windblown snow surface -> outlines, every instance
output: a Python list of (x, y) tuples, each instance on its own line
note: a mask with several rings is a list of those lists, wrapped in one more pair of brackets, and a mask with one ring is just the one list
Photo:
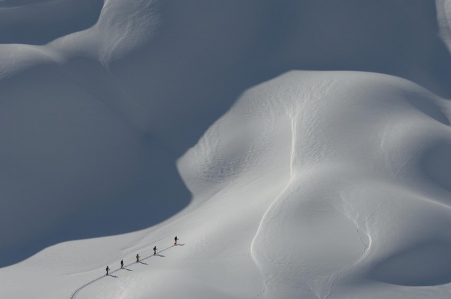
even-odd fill
[[(451, 0), (336, 0), (266, 0), (262, 1), (152, 0), (0, 0), (0, 267), (0, 298), (134, 299), (155, 298), (269, 298), (274, 299), (451, 298)], [(173, 246), (173, 237), (180, 237), (178, 246)], [(135, 254), (141, 255), (141, 263), (135, 263)], [(118, 269), (121, 258), (127, 266)], [(105, 277), (106, 265), (113, 270)]]

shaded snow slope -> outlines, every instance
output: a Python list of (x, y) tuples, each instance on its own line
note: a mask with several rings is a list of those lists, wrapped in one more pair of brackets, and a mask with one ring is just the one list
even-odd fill
[(7, 43), (34, 44), (45, 44), (57, 38), (79, 31), (84, 30), (94, 25), (97, 21), (103, 5), (103, 0), (2, 0), (0, 3), (0, 44)]
[[(74, 2), (76, 1), (0, 1), (0, 203), (0, 267), (0, 298), (174, 298), (183, 295), (190, 298), (449, 298), (451, 282), (450, 225), (451, 160), (450, 115), (451, 74), (449, 0), (344, 1), (175, 1), (119, 0)], [(106, 264), (114, 269), (123, 257), (128, 268), (102, 278)], [(174, 235), (181, 237), (181, 246), (171, 247)], [(145, 259), (142, 263), (132, 263), (137, 252)], [(161, 250), (159, 256), (151, 256), (155, 244)]]
[[(448, 227), (451, 221), (449, 202), (449, 183), (437, 180), (451, 165), (446, 161), (437, 167), (436, 157), (444, 151), (451, 138), (449, 126), (443, 123), (448, 117), (449, 104), (413, 83), (394, 77), (376, 74), (351, 72), (290, 72), (247, 91), (227, 114), (210, 127), (201, 140), (178, 161), (178, 168), (185, 183), (194, 196), (190, 205), (179, 214), (156, 226), (142, 231), (118, 236), (62, 243), (48, 248), (20, 264), (3, 269), (0, 275), (2, 281), (28, 280), (30, 284), (20, 290), (6, 287), (2, 289), (2, 296), (25, 298), (32, 289), (48, 298), (141, 298), (154, 297), (175, 298), (182, 295), (188, 298), (254, 298), (258, 295), (263, 298), (377, 298), (449, 298), (451, 278), (449, 252), (451, 245)], [(93, 281), (102, 275), (105, 264), (116, 270), (121, 258), (125, 258), (128, 270), (115, 271), (112, 276)], [(136, 252), (146, 258), (142, 264), (133, 263)], [(181, 246), (171, 247), (174, 235), (179, 235)], [(162, 251), (159, 256), (151, 256), (154, 244)]]
[[(0, 213), (3, 226), (15, 226), (14, 230), (3, 231), (0, 243), (0, 265), (8, 265), (24, 259), (48, 246), (62, 241), (118, 234), (148, 227), (174, 215), (189, 203), (191, 197), (174, 166), (175, 161), (200, 138), (210, 125), (226, 112), (243, 91), (292, 69), (345, 70), (375, 71), (402, 76), (419, 83), (441, 95), (449, 94), (451, 61), (445, 45), (437, 36), (438, 29), (446, 38), (446, 10), (437, 11), (433, 1), (362, 1), (348, 0), (331, 4), (326, 1), (164, 1), (106, 1), (100, 12), (96, 11), (97, 0), (77, 2), (79, 12), (89, 9), (89, 14), (78, 15), (76, 10), (67, 11), (53, 6), (75, 4), (67, 0), (34, 3), (23, 1), (3, 1), (0, 11), (1, 19), (0, 29), (17, 40), (3, 40), (22, 44), (0, 44), (0, 86), (3, 130), (0, 134), (3, 167), (1, 195), (5, 203)], [(34, 46), (29, 44), (41, 44), (60, 35), (66, 35), (44, 46)], [(52, 207), (51, 213), (35, 212), (35, 208)], [(131, 215), (137, 205), (142, 207), (136, 215), (119, 218), (118, 215)], [(438, 1), (437, 8), (447, 7), (448, 1)], [(114, 224), (105, 225), (113, 216), (118, 220)], [(39, 6), (52, 16), (40, 15)], [(90, 24), (95, 24), (87, 30), (79, 31)], [(54, 21), (52, 17), (61, 18), (64, 22)], [(34, 208), (24, 209), (30, 202)], [(66, 27), (65, 21), (76, 27)]]

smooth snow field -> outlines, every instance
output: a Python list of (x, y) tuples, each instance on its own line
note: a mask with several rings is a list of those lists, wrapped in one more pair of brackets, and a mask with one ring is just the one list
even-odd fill
[(117, 0), (0, 0), (0, 299), (44, 298), (49, 299), (144, 299), (151, 298), (220, 299), (396, 299), (451, 298), (451, 0)]

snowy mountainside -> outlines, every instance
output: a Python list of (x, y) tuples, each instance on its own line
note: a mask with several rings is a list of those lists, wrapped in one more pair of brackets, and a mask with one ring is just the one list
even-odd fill
[[(240, 148), (232, 155), (228, 147), (214, 151), (223, 154), (216, 159), (217, 163), (228, 160), (239, 172), (239, 179), (229, 165), (213, 167), (223, 183), (223, 172), (228, 171), (235, 185), (240, 185), (241, 180), (257, 181), (262, 173), (271, 173), (276, 169), (268, 162), (267, 153), (278, 161), (279, 173), (272, 184), (279, 186), (279, 194), (271, 199), (251, 244), (251, 255), (265, 278), (269, 298), (294, 298), (301, 294), (307, 298), (361, 298), (358, 289), (364, 283), (378, 289), (378, 296), (415, 298), (417, 288), (405, 288), (401, 286), (421, 286), (436, 298), (450, 291), (447, 285), (450, 281), (449, 234), (443, 228), (449, 226), (450, 216), (448, 191), (436, 187), (450, 188), (439, 181), (450, 165), (441, 148), (449, 143), (450, 133), (447, 119), (439, 107), (450, 107), (447, 103), (425, 90), (406, 81), (382, 75), (338, 72), (320, 73), (300, 73), (292, 72), (249, 91), (226, 116), (204, 136), (211, 142), (201, 140), (196, 149), (208, 157), (204, 150), (221, 134), (241, 138), (240, 147), (247, 143), (247, 149)], [(355, 284), (357, 291), (348, 287), (341, 291), (339, 282)], [(335, 285), (339, 292), (331, 297), (331, 288)], [(211, 169), (205, 171), (206, 180), (211, 180)], [(245, 134), (258, 127), (259, 133)], [(402, 148), (405, 143), (410, 144), (407, 149)]]
[[(114, 1), (81, 1), (77, 10), (64, 10), (76, 4), (75, 0), (33, 2), (0, 1), (0, 20), (0, 101), (1, 225), (0, 252), (0, 298), (205, 298), (448, 298), (451, 291), (450, 179), (451, 163), (450, 107), (449, 0), (392, 2), (345, 0), (330, 4), (326, 1)], [(58, 11), (68, 25), (50, 17), (49, 23), (62, 25), (58, 30), (44, 22), (50, 11)], [(172, 246), (175, 235), (180, 237), (178, 246)], [(126, 269), (119, 269), (119, 260), (124, 259)], [(107, 264), (113, 271), (104, 277)], [(138, 252), (142, 263), (134, 263)]]

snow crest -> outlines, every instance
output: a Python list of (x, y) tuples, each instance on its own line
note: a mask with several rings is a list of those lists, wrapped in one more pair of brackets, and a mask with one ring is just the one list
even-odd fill
[[(56, 1), (0, 0), (0, 225), (0, 264), (1, 298), (209, 298), (327, 299), (350, 298), (448, 298), (451, 290), (450, 178), (451, 166), (451, 67), (450, 0), (346, 1), (305, 0), (232, 1), (136, 0), (66, 0)], [(107, 264), (113, 271), (107, 277), (103, 271)], [(143, 256), (141, 263), (134, 263), (136, 254)], [(179, 237), (179, 244), (172, 247), (174, 235)], [(117, 265), (124, 258), (125, 270)]]

